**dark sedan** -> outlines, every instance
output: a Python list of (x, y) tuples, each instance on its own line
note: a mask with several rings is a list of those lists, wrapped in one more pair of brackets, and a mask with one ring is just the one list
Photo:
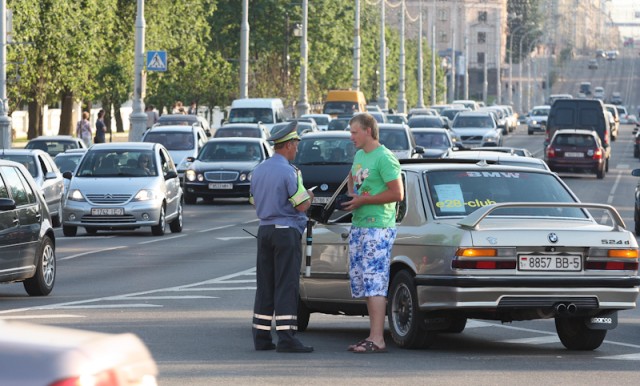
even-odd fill
[(188, 159), (191, 163), (185, 173), (184, 182), (184, 196), (186, 204), (195, 204), (198, 198), (209, 201), (215, 198), (248, 198), (252, 172), (258, 164), (273, 155), (273, 150), (267, 141), (259, 138), (243, 137), (225, 137), (210, 139), (201, 150), (197, 158), (189, 157)]
[(309, 133), (303, 136), (298, 146), (298, 151), (293, 164), (301, 170), (305, 186), (310, 188), (316, 186), (313, 204), (326, 204), (348, 174), (351, 166), (356, 149), (351, 141), (349, 131), (328, 131), (322, 132)]

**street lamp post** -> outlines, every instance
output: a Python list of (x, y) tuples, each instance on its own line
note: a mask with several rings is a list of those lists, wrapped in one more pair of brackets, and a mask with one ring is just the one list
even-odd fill
[(355, 0), (355, 11), (354, 34), (354, 40), (353, 63), (353, 81), (352, 88), (355, 90), (360, 90), (360, 51), (361, 47), (360, 28), (360, 0)]
[(419, 14), (419, 21), (418, 44), (418, 98), (416, 107), (421, 108), (425, 108), (424, 101), (424, 89), (423, 66), (423, 31), (422, 8), (422, 0), (420, 0), (419, 7), (420, 7)]
[(132, 114), (130, 115), (131, 127), (128, 138), (130, 142), (140, 141), (145, 130), (146, 130), (147, 116), (144, 110), (144, 104), (143, 99), (145, 95), (146, 79), (144, 69), (145, 30), (144, 7), (144, 0), (137, 0), (137, 13), (135, 25), (136, 31), (135, 37), (134, 70), (134, 83), (133, 106)]
[(242, 99), (248, 98), (248, 68), (249, 62), (248, 58), (249, 52), (249, 34), (248, 11), (249, 6), (248, 4), (248, 0), (243, 0), (242, 9), (241, 35), (240, 50), (240, 71), (239, 98)]
[[(519, 71), (520, 77), (522, 74), (522, 49), (523, 39), (528, 35), (535, 32), (540, 32), (537, 30), (530, 30), (523, 34), (520, 39), (519, 44)], [(522, 80), (521, 80), (518, 85), (519, 91), (519, 107), (518, 109), (519, 113), (523, 113), (522, 107), (523, 109), (522, 100)]]
[[(513, 80), (512, 75), (513, 77), (512, 71), (513, 43), (514, 37), (516, 33), (520, 30), (525, 27), (525, 25), (521, 25), (516, 28), (510, 33), (509, 52), (509, 85), (508, 96), (509, 104), (512, 105), (513, 103)], [(523, 75), (519, 74), (519, 78)]]
[(307, 73), (308, 61), (307, 38), (308, 16), (308, 0), (303, 0), (302, 4), (303, 10), (302, 30), (301, 51), (300, 81), (300, 96), (298, 104), (296, 106), (296, 116), (300, 116), (309, 113), (310, 106), (309, 106), (307, 94)]
[(0, 147), (4, 149), (11, 148), (12, 143), (11, 126), (11, 119), (8, 115), (8, 111), (6, 87), (7, 82), (6, 73), (6, 65), (7, 27), (6, 0), (0, 0), (0, 73)]
[(388, 108), (388, 99), (386, 96), (386, 51), (385, 28), (385, 1), (381, 1), (381, 11), (380, 34), (380, 55), (379, 62), (380, 60), (379, 89), (380, 87), (379, 93), (378, 104), (380, 108), (385, 112)]
[(405, 4), (404, 0), (402, 0), (401, 7), (400, 22), (401, 26), (400, 39), (399, 78), (398, 102), (397, 107), (399, 113), (407, 113), (407, 102), (405, 94)]

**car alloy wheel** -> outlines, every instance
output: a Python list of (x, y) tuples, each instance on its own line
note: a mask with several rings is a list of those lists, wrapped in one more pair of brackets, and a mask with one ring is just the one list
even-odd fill
[(164, 205), (163, 205), (160, 210), (159, 221), (158, 219), (158, 224), (151, 227), (152, 234), (155, 236), (161, 236), (165, 234), (166, 224), (166, 215)]
[(170, 229), (172, 233), (178, 233), (182, 231), (183, 227), (183, 204), (181, 200), (178, 204), (177, 213), (177, 217), (168, 225), (170, 225)]
[(36, 262), (37, 266), (36, 271), (34, 276), (24, 281), (23, 285), (27, 293), (32, 296), (44, 296), (49, 294), (52, 290), (54, 285), (56, 273), (56, 265), (55, 252), (52, 241), (48, 236), (43, 236), (42, 243), (38, 251), (38, 259)]
[(418, 301), (413, 278), (411, 274), (405, 270), (401, 270), (393, 277), (390, 292), (389, 301), (387, 307), (388, 321), (392, 338), (399, 347), (406, 348), (422, 348), (430, 346), (434, 342), (435, 333), (426, 329), (424, 323), (424, 314), (418, 309)]

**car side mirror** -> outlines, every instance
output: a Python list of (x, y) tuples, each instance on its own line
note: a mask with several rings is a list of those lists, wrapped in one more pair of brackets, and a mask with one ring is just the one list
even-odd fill
[(187, 162), (193, 162), (195, 161), (195, 157), (191, 156), (188, 156), (186, 159)]
[(71, 171), (66, 171), (62, 174), (63, 176), (63, 178), (68, 179), (72, 179), (72, 175), (73, 175)]
[(16, 204), (14, 200), (13, 199), (5, 198), (0, 198), (0, 211), (4, 211), (15, 210), (16, 208)]
[(414, 149), (414, 153), (420, 154), (424, 154), (424, 148), (421, 146), (416, 146)]
[(171, 170), (164, 174), (166, 175), (164, 177), (166, 181), (167, 180), (174, 178), (177, 178), (178, 176), (177, 172), (173, 170)]

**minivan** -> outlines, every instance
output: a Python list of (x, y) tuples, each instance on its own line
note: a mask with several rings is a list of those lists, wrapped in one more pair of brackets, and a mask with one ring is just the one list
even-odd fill
[(579, 129), (592, 130), (596, 131), (606, 152), (606, 171), (608, 171), (608, 161), (610, 157), (611, 147), (611, 131), (608, 118), (605, 112), (605, 108), (601, 100), (595, 99), (576, 98), (574, 99), (560, 99), (555, 101), (551, 107), (547, 121), (546, 134), (544, 145), (545, 149), (548, 145), (556, 130), (561, 129)]
[(367, 103), (363, 93), (357, 90), (330, 90), (327, 95), (323, 108), (323, 113), (328, 114), (335, 118), (342, 115), (353, 115), (354, 113), (367, 111), (366, 107)]
[(284, 122), (287, 118), (285, 114), (283, 102), (280, 98), (245, 98), (243, 99), (235, 99), (232, 103), (228, 119), (226, 123), (262, 123), (269, 131), (275, 123)]

